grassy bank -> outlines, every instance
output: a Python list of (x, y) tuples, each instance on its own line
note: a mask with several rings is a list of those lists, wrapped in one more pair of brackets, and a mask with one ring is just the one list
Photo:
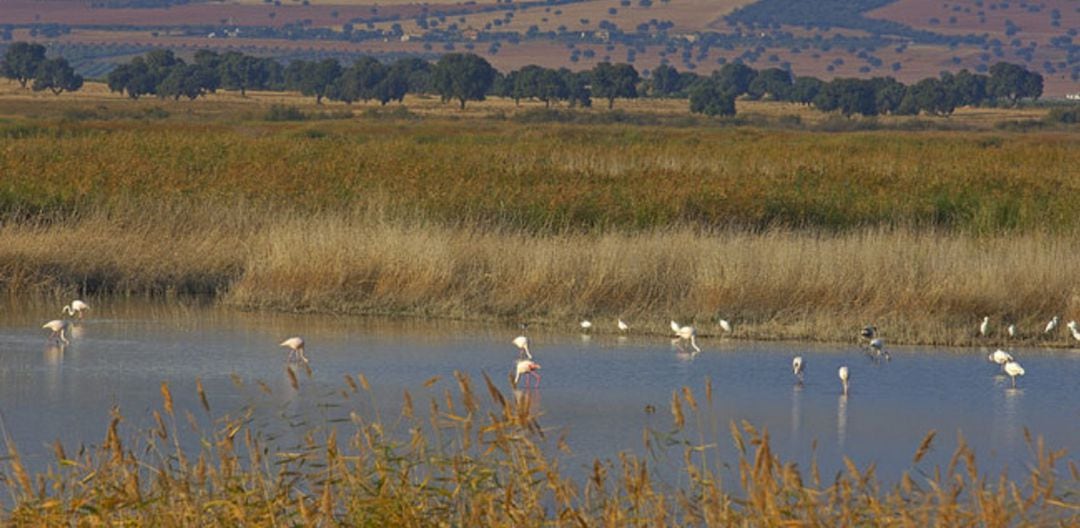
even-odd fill
[[(1068, 526), (1080, 522), (1080, 472), (1063, 451), (1054, 451), (1027, 435), (1032, 460), (1022, 476), (981, 474), (974, 453), (961, 438), (948, 467), (924, 468), (919, 463), (934, 446), (935, 434), (930, 431), (920, 446), (913, 446), (912, 470), (895, 483), (880, 483), (872, 465), (861, 469), (848, 459), (845, 472), (822, 477), (815, 460), (807, 469), (781, 459), (773, 452), (767, 431), (732, 423), (728, 440), (707, 423), (713, 407), (711, 385), (698, 395), (686, 388), (672, 393), (669, 424), (643, 433), (645, 457), (623, 452), (616, 460), (596, 461), (587, 478), (569, 477), (561, 461), (566, 439), (546, 436), (532, 393), (503, 394), (485, 377), (483, 387), (458, 374), (456, 392), (446, 387), (444, 397), (415, 403), (406, 391), (400, 416), (381, 420), (350, 411), (350, 423), (293, 426), (302, 442), (294, 447), (277, 447), (253, 425), (250, 408), (230, 415), (217, 412), (199, 385), (200, 411), (217, 424), (212, 431), (201, 431), (188, 411), (173, 408), (172, 393), (162, 384), (163, 405), (152, 413), (157, 425), (139, 433), (127, 428), (117, 410), (99, 447), (70, 451), (57, 441), (54, 466), (46, 472), (30, 475), (9, 440), (0, 483), (12, 500), (3, 520), (16, 525), (124, 525), (183, 526), (201, 525), (494, 526), (770, 526), (793, 525), (824, 526)], [(371, 398), (365, 377), (347, 375), (339, 405), (345, 413)], [(674, 485), (656, 474), (657, 458), (673, 462), (681, 476)], [(719, 460), (716, 442), (734, 442), (738, 460)], [(178, 446), (191, 435), (201, 438), (199, 452), (187, 452)], [(294, 389), (304, 379), (290, 371)]]
[[(667, 320), (695, 321), (704, 333), (713, 333), (715, 316), (735, 320), (737, 337), (846, 340), (862, 325), (876, 321), (891, 342), (950, 344), (995, 343), (1007, 323), (1016, 323), (1028, 339), (1054, 314), (1080, 319), (1078, 242), (1080, 135), (1065, 132), (1032, 134), (862, 132), (825, 135), (791, 131), (518, 123), (432, 119), (289, 122), (172, 120), (165, 123), (135, 119), (67, 121), (16, 119), (0, 125), (0, 286), (8, 292), (212, 294), (229, 304), (260, 309), (526, 320), (565, 324), (586, 316), (601, 321), (624, 317), (639, 331), (665, 332)], [(995, 338), (975, 339), (973, 329), (985, 314), (994, 318)]]
[[(869, 229), (833, 234), (779, 229), (761, 232), (680, 228), (642, 232), (526, 234), (514, 231), (386, 220), (374, 214), (290, 214), (254, 222), (228, 211), (208, 210), (193, 216), (148, 211), (139, 219), (98, 216), (36, 226), (13, 224), (0, 228), (0, 282), (9, 292), (206, 293), (235, 306), (273, 310), (519, 320), (567, 325), (585, 316), (596, 320), (604, 332), (618, 316), (632, 322), (636, 331), (666, 333), (667, 320), (695, 321), (703, 333), (716, 333), (716, 316), (735, 321), (737, 338), (847, 341), (864, 323), (877, 322), (891, 342), (947, 344), (987, 344), (1003, 342), (1006, 324), (1017, 323), (1025, 339), (1066, 345), (1065, 335), (1042, 341), (1039, 330), (1054, 313), (1070, 319), (1080, 316), (1080, 259), (1080, 242), (1075, 237), (1034, 233), (980, 236), (899, 229)], [(976, 338), (975, 329), (983, 314), (994, 318), (993, 338)]]

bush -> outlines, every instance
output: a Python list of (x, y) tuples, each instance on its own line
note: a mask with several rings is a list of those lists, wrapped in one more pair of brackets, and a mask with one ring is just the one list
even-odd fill
[(274, 104), (268, 109), (263, 118), (265, 121), (303, 121), (310, 118), (298, 108), (294, 106), (289, 106), (278, 104)]
[(1045, 122), (1053, 124), (1075, 124), (1080, 123), (1080, 106), (1076, 106), (1069, 108), (1053, 108), (1044, 119)]

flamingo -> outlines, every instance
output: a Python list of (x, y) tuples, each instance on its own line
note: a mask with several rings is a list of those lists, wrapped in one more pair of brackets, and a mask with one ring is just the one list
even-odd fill
[(1067, 325), (1071, 333), (1075, 340), (1080, 341), (1080, 330), (1076, 321), (1070, 321)]
[(730, 322), (724, 319), (719, 319), (718, 322), (719, 326), (727, 333), (732, 333), (732, 326)]
[(843, 396), (848, 396), (849, 384), (849, 370), (847, 366), (841, 366), (838, 370), (838, 375), (842, 383)]
[(1022, 366), (1018, 362), (1014, 361), (1010, 361), (1004, 364), (1004, 369), (1005, 373), (1009, 375), (1011, 379), (1013, 388), (1017, 387), (1016, 386), (1016, 376), (1023, 376), (1025, 372)]
[(289, 348), (290, 352), (287, 358), (287, 361), (293, 361), (300, 360), (308, 364), (308, 360), (304, 352), (304, 340), (300, 337), (292, 337), (282, 342), (279, 346)]
[(989, 330), (989, 324), (990, 318), (989, 316), (985, 316), (982, 321), (979, 327), (979, 331), (980, 335), (985, 337)]
[(803, 374), (805, 366), (803, 360), (802, 356), (796, 356), (792, 362), (792, 367), (793, 373), (799, 380), (801, 382), (803, 378)]
[(579, 324), (583, 331), (587, 332), (591, 329), (593, 325), (591, 321), (587, 320), (582, 320)]
[(63, 307), (62, 312), (68, 315), (74, 316), (80, 319), (84, 318), (84, 313), (90, 309), (90, 306), (82, 300), (77, 299), (72, 301), (69, 305)]
[(512, 342), (519, 350), (519, 357), (523, 358), (532, 359), (532, 356), (529, 350), (529, 341), (527, 337), (522, 335), (515, 338)]
[(617, 322), (617, 326), (620, 332), (625, 332), (629, 330), (629, 325), (626, 323), (620, 318)]
[(1059, 324), (1060, 320), (1059, 316), (1055, 315), (1052, 320), (1048, 322), (1044, 330), (1044, 334), (1049, 334), (1055, 330), (1056, 330)]
[(62, 320), (53, 320), (44, 324), (41, 328), (51, 330), (52, 332), (49, 337), (48, 340), (56, 339), (59, 343), (66, 345), (70, 343), (69, 342), (64, 333), (69, 327), (69, 322)]
[(1013, 362), (1014, 360), (1013, 356), (1004, 350), (999, 349), (988, 355), (988, 360), (1001, 366), (1004, 368), (1004, 365), (1010, 362)]
[[(538, 387), (540, 382), (541, 376), (537, 371), (541, 368), (539, 364), (527, 358), (521, 358), (516, 360), (513, 381), (514, 388), (516, 388), (522, 376), (530, 376), (535, 379), (536, 387)], [(526, 378), (526, 386), (529, 386), (528, 378)]]
[(673, 320), (670, 323), (671, 328), (679, 339), (689, 341), (692, 347), (698, 354), (701, 350), (696, 343), (696, 328), (692, 326), (681, 326)]
[(1018, 332), (1015, 324), (1010, 324), (1007, 328), (1008, 335), (1012, 338), (1015, 338)]

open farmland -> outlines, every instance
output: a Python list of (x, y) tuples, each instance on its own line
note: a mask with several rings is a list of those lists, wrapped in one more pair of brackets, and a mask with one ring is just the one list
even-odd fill
[[(1080, 27), (1080, 6), (1066, 0), (1049, 0), (1035, 4), (1001, 2), (900, 0), (870, 10), (858, 2), (828, 8), (812, 23), (784, 16), (788, 0), (667, 0), (590, 0), (544, 3), (451, 2), (427, 4), (399, 1), (377, 3), (346, 0), (271, 3), (251, 1), (197, 2), (165, 8), (105, 8), (77, 0), (9, 0), (0, 11), (0, 25), (6, 25), (13, 39), (55, 43), (58, 52), (80, 56), (79, 67), (96, 73), (108, 70), (120, 59), (109, 50), (133, 45), (142, 50), (163, 46), (189, 55), (198, 49), (239, 49), (249, 53), (293, 59), (331, 55), (346, 58), (367, 54), (388, 58), (411, 54), (432, 58), (449, 51), (467, 51), (479, 54), (504, 71), (531, 64), (586, 70), (603, 61), (628, 62), (644, 72), (665, 64), (705, 74), (728, 62), (741, 61), (757, 69), (778, 67), (821, 78), (891, 76), (907, 84), (946, 71), (965, 69), (981, 72), (997, 61), (1020, 63), (1044, 75), (1044, 95), (1053, 98), (1080, 91), (1080, 44), (1074, 32)], [(740, 8), (770, 6), (747, 19)], [(874, 20), (893, 25), (875, 27)]]

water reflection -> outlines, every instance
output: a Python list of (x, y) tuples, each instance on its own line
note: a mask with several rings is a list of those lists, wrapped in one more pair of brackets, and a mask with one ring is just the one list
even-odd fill
[(43, 352), (44, 362), (47, 367), (44, 380), (45, 388), (52, 401), (56, 401), (60, 398), (63, 387), (62, 368), (65, 351), (65, 346), (61, 344), (48, 344)]
[(848, 402), (848, 395), (842, 394), (838, 397), (837, 412), (837, 444), (841, 451), (845, 448), (847, 432), (848, 418), (847, 406)]
[(1020, 440), (1022, 436), (1020, 433), (1021, 427), (1020, 422), (1022, 415), (1022, 406), (1024, 394), (1024, 389), (1008, 387), (1004, 391), (1004, 395), (1000, 408), (1000, 426), (1005, 449), (1014, 450), (1021, 447)]
[(791, 431), (792, 439), (797, 441), (801, 436), (802, 408), (803, 392), (804, 386), (800, 380), (792, 387), (791, 410)]
[(85, 333), (84, 325), (80, 322), (71, 322), (69, 327), (70, 334), (72, 339), (80, 339), (84, 337)]

